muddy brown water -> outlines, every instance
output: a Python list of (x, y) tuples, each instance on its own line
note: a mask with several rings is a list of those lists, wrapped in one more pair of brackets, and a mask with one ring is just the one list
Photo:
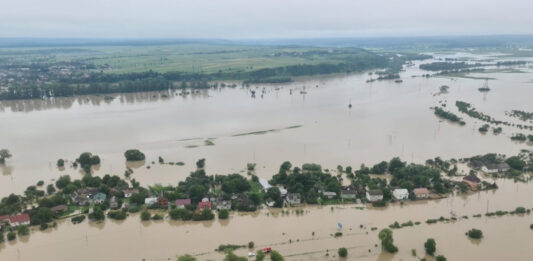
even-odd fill
[[(477, 109), (498, 119), (513, 120), (505, 115), (505, 111), (514, 109), (533, 111), (532, 73), (509, 73), (473, 74), (478, 77), (494, 77), (489, 83), (491, 92), (484, 94), (476, 90), (483, 84), (482, 80), (459, 78), (454, 79), (410, 77), (424, 73), (414, 66), (402, 73), (403, 84), (389, 81), (367, 83), (368, 74), (303, 79), (293, 83), (276, 86), (258, 86), (256, 98), (251, 98), (248, 89), (242, 88), (203, 91), (194, 95), (176, 96), (172, 93), (144, 93), (116, 95), (112, 101), (97, 96), (86, 96), (40, 101), (1, 101), (0, 126), (1, 147), (9, 148), (14, 156), (0, 170), (0, 196), (21, 192), (41, 179), (48, 184), (66, 173), (80, 179), (83, 173), (71, 168), (59, 169), (54, 165), (58, 158), (73, 160), (83, 151), (97, 153), (103, 161), (94, 171), (95, 175), (115, 174), (122, 175), (128, 165), (134, 170), (133, 177), (143, 184), (176, 184), (194, 170), (196, 159), (206, 158), (208, 174), (224, 174), (244, 171), (247, 162), (255, 162), (258, 177), (270, 178), (284, 161), (289, 160), (296, 166), (308, 162), (320, 163), (324, 168), (335, 169), (338, 164), (357, 168), (362, 163), (369, 165), (398, 156), (407, 161), (421, 163), (431, 157), (457, 158), (492, 152), (515, 154), (521, 149), (532, 149), (530, 144), (511, 142), (508, 137), (517, 132), (528, 132), (504, 126), (504, 132), (496, 136), (492, 134), (481, 135), (477, 130), (483, 123), (460, 114), (467, 123), (465, 127), (437, 119), (429, 108), (446, 99), (448, 109), (456, 113), (455, 100), (462, 100), (473, 104)], [(220, 260), (222, 256), (212, 251), (220, 244), (255, 242), (257, 246), (271, 245), (292, 260), (337, 260), (336, 249), (342, 246), (349, 248), (349, 259), (378, 260), (412, 260), (411, 249), (415, 248), (420, 258), (423, 253), (423, 242), (430, 236), (437, 240), (437, 252), (455, 260), (530, 260), (531, 253), (527, 250), (533, 236), (530, 230), (531, 216), (470, 219), (452, 224), (423, 225), (393, 231), (400, 252), (394, 256), (383, 254), (377, 244), (377, 231), (369, 231), (372, 226), (383, 228), (394, 222), (423, 221), (429, 218), (449, 217), (451, 209), (459, 216), (483, 213), (488, 210), (509, 210), (517, 206), (533, 207), (530, 185), (499, 180), (500, 189), (464, 197), (459, 196), (427, 202), (417, 202), (408, 206), (393, 205), (385, 209), (355, 209), (351, 206), (306, 208), (306, 215), (274, 215), (265, 210), (252, 214), (233, 214), (229, 221), (195, 222), (159, 222), (141, 223), (136, 215), (122, 222), (107, 221), (102, 224), (61, 222), (53, 231), (35, 232), (17, 242), (0, 245), (0, 260), (166, 260), (187, 252), (205, 259)], [(122, 154), (128, 148), (138, 148), (148, 156), (145, 162), (126, 163)], [(480, 242), (471, 242), (463, 235), (471, 226), (480, 228), (488, 235)], [(335, 233), (338, 221), (343, 223), (345, 236), (335, 239), (329, 235)], [(184, 166), (161, 165), (156, 162), (161, 155), (166, 161), (185, 162)], [(449, 93), (435, 96), (442, 84), (450, 86)], [(276, 130), (258, 135), (236, 135), (265, 130)], [(203, 141), (211, 137), (215, 145), (206, 147)], [(326, 249), (330, 249), (330, 257), (325, 256)], [(237, 250), (243, 256), (247, 250)]]

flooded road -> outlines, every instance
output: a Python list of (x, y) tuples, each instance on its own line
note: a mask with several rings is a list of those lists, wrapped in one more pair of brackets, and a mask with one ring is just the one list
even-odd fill
[[(268, 178), (275, 174), (283, 161), (290, 160), (295, 166), (312, 161), (332, 170), (338, 165), (357, 167), (362, 163), (369, 165), (398, 156), (407, 161), (421, 163), (427, 159), (439, 156), (445, 159), (466, 157), (489, 152), (516, 154), (522, 149), (532, 149), (531, 144), (511, 142), (509, 138), (514, 133), (527, 131), (504, 126), (502, 135), (480, 134), (478, 129), (483, 123), (458, 113), (454, 105), (456, 100), (470, 102), (477, 110), (499, 119), (513, 121), (504, 112), (513, 109), (533, 111), (533, 75), (527, 67), (524, 73), (480, 73), (473, 76), (496, 78), (490, 81), (491, 92), (484, 94), (476, 90), (483, 85), (483, 80), (464, 78), (434, 78), (410, 77), (426, 73), (413, 66), (402, 73), (403, 84), (387, 81), (365, 83), (371, 76), (364, 74), (305, 79), (293, 83), (276, 86), (251, 86), (257, 93), (257, 98), (251, 98), (249, 89), (240, 87), (203, 91), (181, 97), (175, 93), (142, 93), (114, 95), (114, 100), (93, 96), (37, 101), (1, 101), (0, 106), (0, 147), (10, 149), (13, 156), (0, 170), (0, 197), (19, 192), (43, 179), (47, 185), (61, 175), (69, 174), (76, 178), (82, 178), (81, 170), (72, 168), (58, 169), (55, 165), (58, 158), (73, 160), (86, 150), (99, 155), (103, 162), (94, 171), (95, 175), (115, 174), (122, 176), (128, 165), (135, 171), (131, 176), (143, 184), (176, 184), (194, 170), (196, 159), (206, 158), (208, 174), (225, 174), (244, 171), (247, 163), (257, 163), (257, 176)], [(420, 259), (424, 254), (423, 244), (429, 236), (437, 240), (437, 254), (443, 254), (450, 260), (531, 260), (529, 249), (533, 235), (529, 227), (533, 220), (531, 215), (472, 218), (476, 214), (499, 210), (513, 210), (516, 206), (533, 207), (532, 184), (516, 183), (509, 180), (498, 180), (499, 190), (430, 201), (420, 201), (403, 205), (395, 204), (383, 209), (358, 209), (353, 205), (305, 208), (304, 215), (282, 214), (277, 211), (263, 210), (251, 214), (233, 213), (228, 221), (190, 222), (157, 221), (142, 223), (136, 214), (121, 223), (109, 220), (100, 224), (85, 222), (76, 226), (64, 220), (56, 228), (43, 232), (35, 231), (28, 237), (19, 238), (16, 242), (0, 244), (0, 260), (169, 260), (186, 253), (197, 255), (200, 260), (221, 260), (223, 256), (213, 251), (220, 244), (244, 244), (254, 241), (257, 248), (271, 246), (292, 260), (337, 260), (336, 251), (340, 246), (349, 248), (349, 260), (412, 260), (411, 249), (415, 249)], [(382, 254), (377, 237), (378, 231), (396, 221), (402, 222), (421, 221), (422, 225), (394, 230), (395, 244), (401, 249), (396, 255)], [(456, 113), (467, 122), (462, 126), (438, 119), (429, 108), (446, 99), (447, 109)], [(126, 164), (123, 154), (129, 148), (138, 148), (147, 155), (146, 162)], [(426, 219), (450, 216), (450, 211), (471, 217), (454, 223), (424, 224)], [(479, 242), (472, 242), (463, 234), (472, 227), (482, 229), (486, 237)], [(185, 166), (157, 164), (159, 155), (169, 162), (184, 162)], [(343, 237), (333, 238), (338, 222), (343, 224)], [(442, 84), (450, 86), (449, 93), (435, 96)], [(236, 253), (244, 256), (249, 250), (240, 248)], [(209, 138), (215, 145), (205, 146)]]

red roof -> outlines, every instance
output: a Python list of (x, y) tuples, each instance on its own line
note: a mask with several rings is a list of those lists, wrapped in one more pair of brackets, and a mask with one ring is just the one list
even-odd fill
[(6, 220), (9, 220), (9, 216), (7, 215), (2, 215), (4, 216), (0, 216), (0, 222), (2, 222)]
[(191, 200), (189, 199), (178, 199), (175, 201), (175, 205), (178, 206), (182, 206), (189, 205), (191, 204)]
[(27, 213), (19, 215), (9, 217), (10, 223), (23, 223), (28, 222), (30, 221), (30, 217)]
[(429, 194), (429, 190), (426, 188), (415, 188), (414, 190), (414, 194), (417, 195), (425, 194)]
[(205, 208), (211, 208), (212, 205), (211, 202), (199, 202), (198, 204), (198, 208), (202, 209)]

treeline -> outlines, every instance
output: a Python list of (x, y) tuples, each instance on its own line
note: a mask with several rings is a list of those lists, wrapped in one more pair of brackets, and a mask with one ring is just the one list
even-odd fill
[(423, 64), (419, 65), (419, 68), (424, 70), (433, 71), (458, 70), (461, 69), (483, 66), (479, 63), (473, 64), (468, 64), (464, 62), (432, 62), (434, 63)]
[(94, 72), (83, 76), (75, 74), (45, 83), (33, 80), (15, 85), (0, 91), (0, 100), (27, 99), (38, 99), (52, 97), (62, 97), (75, 95), (102, 94), (124, 92), (161, 91), (176, 88), (186, 88), (199, 89), (212, 87), (208, 82), (219, 80), (242, 80), (246, 83), (280, 83), (293, 81), (291, 77), (338, 73), (349, 73), (378, 68), (385, 68), (391, 64), (388, 58), (370, 53), (365, 53), (361, 55), (345, 57), (338, 63), (327, 63), (292, 65), (273, 68), (265, 68), (247, 72), (243, 71), (224, 72), (220, 71), (212, 74), (176, 72), (159, 73), (151, 70), (146, 72), (113, 74), (100, 72)]

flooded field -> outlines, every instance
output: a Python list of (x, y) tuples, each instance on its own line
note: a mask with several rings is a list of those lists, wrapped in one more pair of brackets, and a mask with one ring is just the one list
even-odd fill
[[(504, 126), (501, 135), (480, 134), (478, 129), (484, 123), (457, 113), (455, 100), (470, 102), (477, 110), (502, 120), (517, 121), (504, 114), (511, 109), (533, 111), (533, 75), (530, 68), (521, 68), (521, 72), (476, 73), (474, 77), (491, 77), (489, 94), (478, 92), (484, 80), (469, 78), (431, 78), (415, 77), (426, 73), (414, 65), (401, 74), (403, 82), (386, 81), (366, 82), (372, 76), (365, 74), (304, 79), (290, 84), (227, 88), (180, 96), (176, 93), (142, 93), (113, 95), (115, 99), (94, 96), (56, 99), (44, 101), (0, 101), (0, 147), (9, 149), (14, 156), (0, 170), (0, 196), (17, 193), (41, 180), (48, 184), (66, 173), (80, 179), (83, 175), (79, 169), (58, 169), (55, 162), (60, 158), (73, 160), (86, 151), (99, 155), (103, 162), (94, 171), (94, 175), (123, 174), (128, 166), (134, 170), (132, 177), (144, 184), (176, 184), (196, 168), (195, 160), (206, 158), (206, 171), (210, 174), (225, 174), (244, 171), (247, 163), (257, 163), (256, 173), (259, 177), (270, 178), (286, 159), (296, 165), (312, 161), (332, 170), (338, 165), (358, 167), (363, 163), (369, 165), (398, 156), (409, 162), (423, 163), (427, 159), (439, 156), (446, 159), (466, 157), (491, 152), (515, 154), (522, 149), (532, 149), (531, 144), (512, 142), (509, 137), (515, 133), (532, 134), (527, 131)], [(382, 209), (356, 209), (357, 205), (308, 207), (303, 215), (285, 214), (264, 210), (251, 214), (234, 213), (227, 221), (191, 222), (154, 221), (143, 224), (136, 214), (122, 222), (108, 221), (99, 224), (86, 222), (75, 226), (69, 221), (60, 222), (57, 228), (42, 232), (36, 231), (11, 243), (0, 244), (0, 260), (167, 260), (186, 253), (197, 255), (202, 260), (220, 260), (223, 256), (213, 251), (220, 244), (244, 244), (254, 240), (256, 247), (271, 246), (292, 260), (338, 260), (336, 251), (340, 246), (349, 248), (349, 260), (412, 260), (411, 248), (423, 257), (423, 244), (429, 236), (437, 240), (437, 254), (443, 254), (450, 260), (528, 260), (531, 255), (528, 250), (533, 234), (529, 227), (533, 220), (531, 215), (472, 218), (473, 214), (499, 210), (512, 210), (519, 205), (532, 209), (531, 184), (515, 183), (509, 180), (498, 180), (499, 190), (393, 206)], [(394, 230), (395, 244), (401, 249), (396, 255), (382, 254), (377, 235), (378, 231), (396, 221), (401, 222), (420, 221), (422, 225)], [(447, 109), (460, 115), (466, 122), (465, 127), (437, 118), (430, 108), (440, 101), (447, 101)], [(426, 218), (450, 217), (450, 210), (471, 218), (451, 223), (425, 224)], [(123, 152), (136, 147), (147, 155), (146, 162), (125, 163)], [(472, 227), (482, 229), (486, 237), (479, 242), (470, 241), (464, 233)], [(157, 164), (159, 155), (169, 162), (184, 162), (183, 166)], [(343, 237), (334, 239), (338, 221), (343, 224)], [(443, 84), (450, 87), (447, 94), (435, 95)], [(244, 256), (248, 251), (240, 248), (236, 253)], [(256, 90), (256, 97), (252, 99), (250, 90)]]

